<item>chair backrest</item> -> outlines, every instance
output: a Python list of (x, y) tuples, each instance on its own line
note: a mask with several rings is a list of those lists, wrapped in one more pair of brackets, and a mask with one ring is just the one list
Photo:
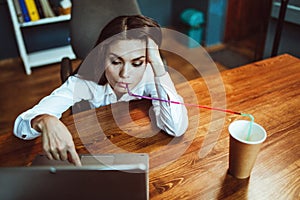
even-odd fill
[(75, 54), (78, 59), (84, 59), (90, 51), (94, 46), (102, 29), (109, 21), (118, 16), (125, 15), (129, 15), (140, 14), (140, 10), (136, 0), (73, 0), (72, 3), (71, 19), (70, 21), (71, 45)]

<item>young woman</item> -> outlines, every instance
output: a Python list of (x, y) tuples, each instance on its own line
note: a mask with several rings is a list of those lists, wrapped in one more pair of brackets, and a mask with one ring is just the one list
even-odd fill
[[(43, 148), (49, 159), (64, 160), (68, 159), (76, 165), (81, 165), (78, 155), (76, 152), (72, 137), (66, 126), (59, 119), (63, 112), (76, 103), (82, 100), (87, 100), (93, 109), (94, 108), (121, 101), (129, 101), (138, 98), (128, 94), (127, 87), (133, 93), (139, 95), (144, 95), (158, 98), (183, 102), (182, 98), (178, 95), (169, 75), (166, 71), (159, 52), (159, 48), (162, 38), (161, 30), (158, 24), (153, 20), (147, 17), (139, 15), (133, 16), (121, 16), (114, 19), (103, 29), (94, 48), (72, 76), (61, 86), (55, 90), (48, 96), (42, 99), (37, 105), (18, 116), (15, 122), (14, 133), (17, 137), (27, 140), (32, 139), (41, 135), (42, 137)], [(157, 126), (168, 134), (174, 136), (180, 136), (186, 131), (188, 124), (187, 112), (185, 106), (161, 101), (153, 100), (152, 102)]]

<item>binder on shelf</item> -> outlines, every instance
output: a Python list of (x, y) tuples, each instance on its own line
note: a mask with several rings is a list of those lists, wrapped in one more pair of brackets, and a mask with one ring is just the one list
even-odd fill
[(55, 17), (55, 15), (52, 9), (48, 0), (39, 0), (43, 11), (44, 15), (46, 18), (51, 17)]
[(31, 21), (35, 21), (40, 19), (40, 17), (35, 3), (34, 0), (25, 0), (26, 5)]
[(25, 0), (18, 0), (19, 2), (19, 3), (22, 13), (24, 21), (24, 22), (28, 22), (30, 21), (30, 17), (26, 6)]
[(19, 2), (19, 0), (13, 0), (14, 5), (16, 13), (19, 23), (23, 23), (24, 21), (24, 20), (21, 8)]

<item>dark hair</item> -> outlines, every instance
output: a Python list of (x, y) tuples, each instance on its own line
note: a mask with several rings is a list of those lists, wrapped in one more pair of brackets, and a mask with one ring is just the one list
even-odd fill
[[(132, 16), (121, 16), (117, 17), (108, 23), (103, 29), (95, 45), (95, 46), (108, 39), (114, 36), (118, 35), (119, 40), (120, 39), (143, 39), (146, 37), (144, 36), (149, 37), (154, 40), (156, 44), (160, 46), (162, 38), (162, 35), (160, 27), (157, 22), (150, 18), (142, 15), (134, 15)], [(131, 30), (132, 34), (126, 34)]]
[(118, 40), (137, 39), (148, 41), (148, 38), (150, 38), (160, 47), (162, 40), (162, 33), (159, 24), (151, 18), (141, 15), (132, 15), (130, 16), (120, 16), (115, 18), (106, 25), (103, 29), (93, 49), (92, 50), (80, 65), (74, 73), (79, 75), (79, 77), (87, 80), (91, 80), (97, 82), (101, 85), (108, 83), (105, 76), (105, 67), (104, 63), (106, 54), (107, 47), (114, 41)]

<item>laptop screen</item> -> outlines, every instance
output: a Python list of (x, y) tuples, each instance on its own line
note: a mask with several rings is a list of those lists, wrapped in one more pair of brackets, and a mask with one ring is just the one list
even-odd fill
[[(83, 161), (83, 167), (77, 167), (69, 165), (43, 165), (36, 165), (28, 167), (18, 167), (0, 168), (0, 199), (18, 199), (27, 200), (42, 199), (44, 200), (53, 199), (123, 199), (140, 200), (149, 199), (148, 184), (148, 156), (145, 154), (114, 154), (110, 155), (84, 156), (80, 159), (93, 159), (105, 161), (111, 156), (110, 164), (93, 163), (85, 166)], [(43, 161), (45, 159), (40, 157)]]

